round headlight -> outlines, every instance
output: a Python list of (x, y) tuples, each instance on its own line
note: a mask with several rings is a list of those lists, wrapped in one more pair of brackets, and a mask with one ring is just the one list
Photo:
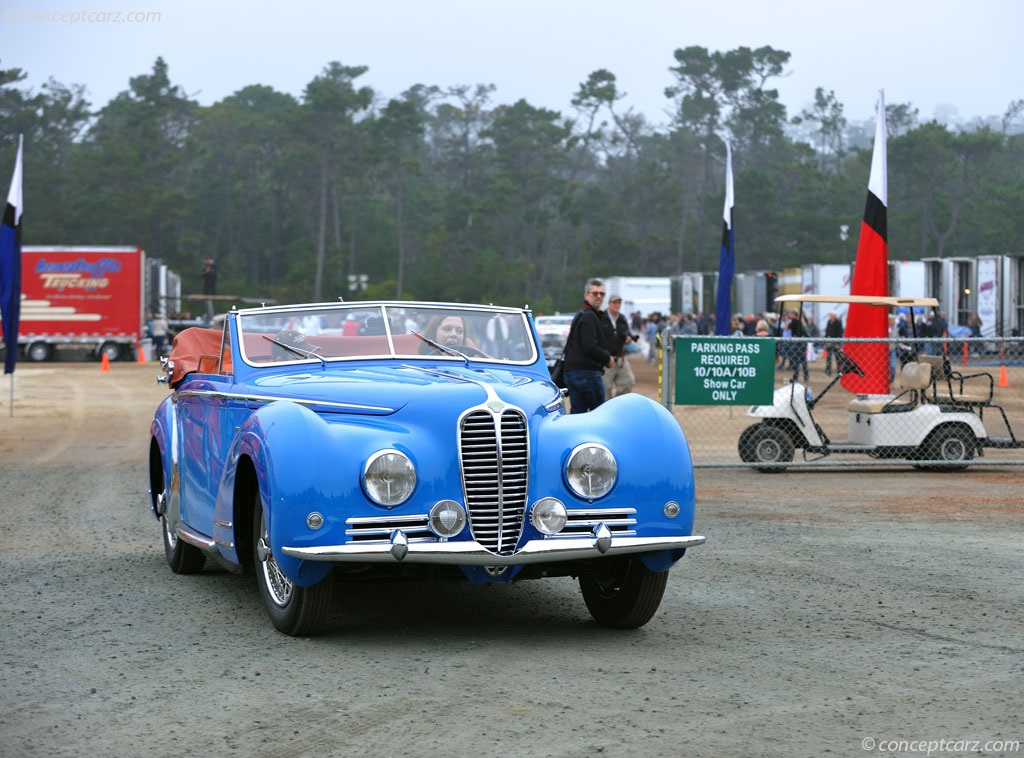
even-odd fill
[(533, 505), (530, 516), (532, 525), (539, 531), (546, 535), (553, 535), (558, 533), (564, 528), (567, 518), (566, 510), (563, 504), (555, 498), (544, 497)]
[(574, 493), (583, 498), (595, 499), (607, 494), (615, 483), (617, 475), (617, 463), (611, 452), (603, 445), (588, 443), (576, 447), (570, 455), (566, 467), (567, 483)]
[(406, 455), (396, 449), (388, 449), (377, 452), (367, 460), (363, 473), (363, 480), (366, 493), (369, 497), (380, 505), (389, 506), (399, 505), (410, 497), (416, 485), (416, 474), (414, 466)]
[(462, 531), (467, 521), (465, 510), (457, 502), (450, 500), (443, 500), (434, 504), (429, 511), (429, 527), (434, 534), (443, 539), (453, 537)]

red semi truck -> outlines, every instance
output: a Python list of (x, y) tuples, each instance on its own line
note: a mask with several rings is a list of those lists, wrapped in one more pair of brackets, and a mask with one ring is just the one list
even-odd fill
[(105, 355), (110, 360), (133, 358), (146, 335), (146, 310), (164, 310), (174, 295), (180, 296), (180, 283), (176, 292), (167, 292), (167, 278), (178, 279), (152, 259), (148, 267), (144, 251), (138, 247), (22, 246), (22, 295), (18, 343), (28, 361), (47, 361), (54, 358), (58, 349), (75, 348), (90, 350), (97, 359)]

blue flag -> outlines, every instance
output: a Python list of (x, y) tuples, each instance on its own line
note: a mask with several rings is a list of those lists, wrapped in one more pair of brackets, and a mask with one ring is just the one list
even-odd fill
[(716, 301), (716, 315), (715, 334), (726, 336), (731, 334), (731, 291), (735, 269), (735, 258), (733, 220), (733, 209), (734, 203), (731, 147), (726, 140), (726, 181), (723, 217), (723, 232), (720, 256)]
[(0, 229), (0, 320), (2, 324), (3, 341), (6, 347), (4, 374), (14, 373), (18, 347), (18, 333), (21, 299), (21, 218), (23, 209), (22, 194), (22, 139), (20, 135), (14, 170)]

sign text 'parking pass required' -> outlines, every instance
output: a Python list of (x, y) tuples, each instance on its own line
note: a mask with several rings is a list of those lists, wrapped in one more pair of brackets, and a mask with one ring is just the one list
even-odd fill
[(679, 337), (676, 341), (676, 366), (675, 403), (681, 405), (761, 405), (771, 403), (774, 387), (775, 341), (770, 338), (711, 337), (691, 338)]

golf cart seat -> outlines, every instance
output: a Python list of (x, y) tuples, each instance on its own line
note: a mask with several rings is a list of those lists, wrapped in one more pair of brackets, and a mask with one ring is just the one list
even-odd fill
[(913, 410), (924, 397), (924, 392), (931, 384), (931, 368), (930, 364), (913, 361), (905, 364), (900, 371), (898, 386), (902, 391), (895, 395), (861, 395), (851, 400), (847, 407), (849, 412), (870, 414), (907, 412)]
[[(920, 355), (917, 360), (929, 364), (932, 368), (931, 394), (927, 399), (936, 404), (948, 404), (964, 407), (984, 407), (992, 404), (995, 384), (992, 375), (986, 372), (966, 375), (953, 370), (947, 356)], [(966, 386), (975, 392), (965, 391), (965, 382), (970, 383)]]

